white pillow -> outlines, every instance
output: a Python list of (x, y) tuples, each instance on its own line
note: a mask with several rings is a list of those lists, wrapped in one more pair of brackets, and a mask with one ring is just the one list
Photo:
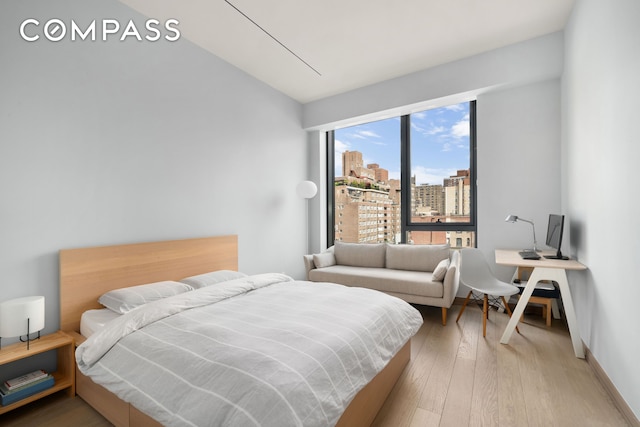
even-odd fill
[(124, 314), (147, 303), (193, 290), (193, 287), (187, 284), (173, 281), (162, 281), (153, 283), (117, 289), (108, 292), (99, 297), (99, 303), (111, 310), (117, 313)]
[(314, 254), (313, 257), (314, 264), (316, 268), (320, 268), (332, 266), (336, 264), (335, 256), (333, 252), (325, 252), (318, 254)]
[(180, 282), (191, 286), (196, 289), (208, 286), (213, 284), (245, 277), (248, 275), (240, 272), (229, 270), (219, 270), (211, 272), (193, 276), (183, 279)]
[(432, 280), (435, 281), (443, 281), (449, 266), (450, 260), (448, 259), (442, 259), (438, 264), (434, 270), (432, 276)]

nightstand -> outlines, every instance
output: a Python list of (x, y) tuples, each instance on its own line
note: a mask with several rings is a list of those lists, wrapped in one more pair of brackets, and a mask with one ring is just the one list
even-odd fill
[[(55, 384), (50, 388), (6, 406), (0, 406), (0, 414), (2, 414), (56, 392), (66, 389), (69, 396), (75, 396), (75, 384), (74, 341), (72, 337), (61, 331), (44, 336), (37, 340), (31, 341), (29, 350), (27, 350), (25, 343), (20, 342), (3, 347), (0, 351), (0, 365), (9, 364), (16, 361), (31, 357), (35, 355), (54, 350), (57, 350), (57, 370), (53, 373)], [(16, 377), (20, 374), (16, 372)]]

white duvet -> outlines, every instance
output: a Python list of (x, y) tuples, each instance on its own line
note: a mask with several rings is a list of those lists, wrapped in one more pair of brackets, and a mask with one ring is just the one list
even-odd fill
[(422, 319), (418, 311), (402, 300), (375, 291), (332, 284), (295, 281), (282, 274), (263, 274), (221, 283), (151, 303), (113, 320), (78, 347), (76, 354), (79, 369), (99, 384), (167, 426), (333, 426), (356, 393), (375, 376), (420, 327)]

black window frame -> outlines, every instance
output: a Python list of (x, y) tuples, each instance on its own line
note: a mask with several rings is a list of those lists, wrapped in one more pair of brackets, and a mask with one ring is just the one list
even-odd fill
[[(471, 212), (468, 222), (424, 223), (411, 222), (411, 191), (401, 191), (401, 243), (406, 243), (408, 233), (414, 231), (463, 231), (475, 233), (475, 246), (478, 242), (477, 223), (477, 143), (476, 100), (471, 100), (469, 106), (470, 134), (469, 138), (470, 150), (470, 198)], [(327, 196), (327, 246), (333, 246), (335, 238), (335, 131), (331, 130), (326, 133), (327, 141)], [(410, 114), (401, 115), (400, 137), (401, 141), (401, 189), (411, 189)]]

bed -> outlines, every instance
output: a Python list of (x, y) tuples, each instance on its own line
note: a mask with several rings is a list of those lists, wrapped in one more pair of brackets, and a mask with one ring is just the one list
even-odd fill
[[(79, 345), (87, 339), (80, 334), (80, 320), (84, 312), (102, 308), (97, 299), (107, 291), (133, 285), (168, 280), (178, 281), (186, 277), (219, 270), (237, 271), (237, 236), (220, 236), (215, 237), (66, 250), (60, 251), (60, 274), (61, 328), (74, 336)], [(384, 365), (355, 395), (337, 417), (329, 417), (308, 423), (319, 425), (358, 426), (370, 425), (410, 358), (410, 338), (393, 354), (386, 357)], [(180, 300), (182, 305), (194, 304), (207, 298), (220, 299), (215, 292), (235, 292), (240, 288), (241, 299), (226, 298), (217, 310), (241, 311), (241, 306), (253, 304), (252, 300), (277, 298), (290, 292), (315, 292), (315, 284), (303, 284), (277, 274), (269, 274), (226, 282), (217, 289), (200, 289), (158, 302), (158, 307), (166, 306), (171, 298)], [(146, 413), (150, 413), (167, 424), (174, 424), (171, 418), (164, 418), (149, 410), (146, 403), (133, 400), (119, 390), (115, 390), (125, 401), (109, 390), (113, 384), (105, 384), (107, 388), (101, 386), (76, 369), (76, 393), (117, 426), (156, 426), (161, 424)], [(255, 316), (260, 309), (252, 309), (245, 314), (248, 323), (263, 324)], [(142, 330), (126, 336), (122, 342), (139, 342), (134, 336), (150, 329), (149, 325)], [(325, 284), (329, 292), (341, 292), (337, 285)], [(218, 319), (220, 311), (209, 314), (201, 318)], [(312, 302), (315, 298), (298, 296), (299, 300)], [(191, 316), (197, 311), (190, 306), (186, 313)], [(320, 412), (330, 413), (331, 408), (325, 410), (323, 406)], [(263, 420), (257, 417), (257, 424), (262, 425)], [(307, 317), (323, 318), (322, 314)], [(210, 305), (203, 305), (203, 309), (210, 309)], [(137, 310), (137, 317), (145, 317)], [(193, 404), (187, 400), (182, 406)], [(302, 383), (308, 381), (305, 373)], [(245, 293), (247, 285), (252, 289)], [(107, 353), (115, 351), (119, 344)], [(170, 319), (181, 317), (172, 315)], [(298, 416), (296, 423), (301, 424)], [(311, 306), (308, 310), (317, 309)]]

